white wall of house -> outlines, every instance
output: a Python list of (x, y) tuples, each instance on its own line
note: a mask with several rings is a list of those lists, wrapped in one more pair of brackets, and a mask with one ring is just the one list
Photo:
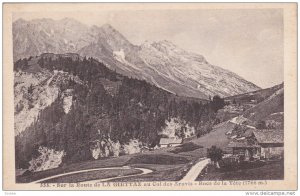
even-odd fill
[(169, 147), (175, 147), (180, 145), (182, 144), (169, 144)]
[(284, 147), (261, 147), (261, 156), (265, 158), (269, 158), (282, 155), (283, 151), (284, 151)]
[(175, 147), (181, 145), (179, 142), (178, 144), (176, 143), (172, 144), (160, 144), (161, 149), (162, 148), (169, 147)]

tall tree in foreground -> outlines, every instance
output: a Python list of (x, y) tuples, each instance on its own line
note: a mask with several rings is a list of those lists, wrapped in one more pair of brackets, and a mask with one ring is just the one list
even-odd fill
[(207, 149), (207, 157), (210, 158), (214, 165), (218, 168), (220, 168), (219, 163), (220, 159), (221, 161), (223, 156), (224, 155), (222, 150), (213, 145), (212, 147)]

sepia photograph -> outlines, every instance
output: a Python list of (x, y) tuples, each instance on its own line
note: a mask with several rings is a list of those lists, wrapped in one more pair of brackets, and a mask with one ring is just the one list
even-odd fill
[(207, 4), (203, 3), (179, 4), (156, 4), (138, 3), (134, 4), (110, 3), (105, 4), (63, 3), (41, 4), (37, 3), (17, 4), (5, 3), (4, 8), (4, 43), (10, 45), (4, 53), (3, 68), (7, 83), (3, 88), (7, 93), (3, 107), (11, 123), (4, 123), (4, 171), (6, 175), (4, 184), (7, 189), (35, 190), (66, 189), (85, 190), (126, 189), (175, 190), (181, 189), (196, 190), (207, 189), (215, 190), (265, 189), (297, 189), (297, 151), (296, 88), (297, 76), (296, 39), (297, 5), (292, 3), (262, 4)]

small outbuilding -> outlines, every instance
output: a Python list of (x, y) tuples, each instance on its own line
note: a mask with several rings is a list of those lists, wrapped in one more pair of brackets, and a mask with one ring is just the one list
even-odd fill
[(172, 137), (170, 138), (161, 138), (160, 141), (160, 147), (165, 147), (180, 146), (178, 145), (182, 144), (183, 140), (184, 139), (176, 137)]

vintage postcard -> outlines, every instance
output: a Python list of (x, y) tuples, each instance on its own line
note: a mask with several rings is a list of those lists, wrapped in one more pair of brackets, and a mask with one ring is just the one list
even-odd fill
[(297, 190), (297, 84), (297, 3), (56, 3), (4, 3), (3, 8), (3, 101), (3, 190)]

